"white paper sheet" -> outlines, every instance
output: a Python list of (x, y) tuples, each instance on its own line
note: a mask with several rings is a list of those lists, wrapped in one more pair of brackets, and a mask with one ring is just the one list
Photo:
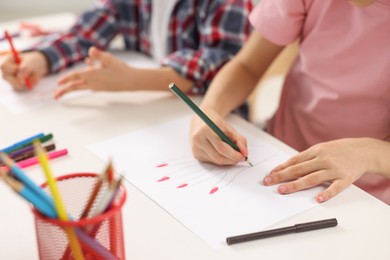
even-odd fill
[[(44, 39), (44, 38), (50, 36), (33, 36), (30, 30), (22, 26), (23, 23), (31, 26), (35, 26), (44, 31), (54, 33), (50, 37), (54, 36), (55, 33), (60, 33), (64, 32), (74, 24), (77, 18), (75, 14), (71, 12), (60, 12), (62, 13), (49, 14), (35, 17), (31, 17), (2, 22), (0, 25), (0, 39), (3, 39), (4, 35), (4, 31), (7, 30), (10, 35), (19, 34), (19, 36), (13, 38), (13, 42), (14, 46), (18, 51), (22, 51), (30, 48)], [(10, 46), (6, 40), (2, 40), (0, 43), (0, 52), (10, 51)]]
[[(93, 91), (85, 90), (75, 91), (67, 94), (58, 101), (53, 99), (54, 93), (57, 86), (57, 81), (59, 77), (71, 72), (85, 67), (85, 64), (80, 64), (58, 74), (49, 76), (42, 79), (39, 83), (32, 91), (20, 92), (15, 92), (9, 84), (8, 82), (0, 78), (0, 105), (4, 106), (8, 110), (15, 113), (20, 113), (25, 112), (34, 108), (52, 103), (65, 102), (72, 99), (90, 94)], [(157, 62), (146, 56), (138, 53), (130, 52), (117, 52), (112, 53), (117, 57), (125, 61), (132, 66), (143, 68), (155, 68), (159, 66)]]
[(290, 155), (274, 145), (240, 127), (240, 121), (236, 118), (229, 118), (237, 130), (248, 138), (249, 158), (255, 167), (251, 167), (244, 163), (234, 166), (220, 167), (209, 164), (200, 163), (192, 157), (188, 136), (190, 117), (184, 117), (178, 119), (117, 137), (112, 139), (89, 145), (88, 149), (104, 161), (113, 158), (115, 169), (124, 174), (125, 178), (142, 191), (189, 229), (213, 247), (218, 248), (226, 245), (225, 239), (229, 236), (256, 232), (283, 219), (311, 208), (318, 204), (314, 200), (315, 193), (319, 192), (319, 188), (312, 189), (288, 195), (281, 195), (277, 193), (276, 186), (267, 187), (262, 184), (262, 179), (272, 168), (288, 159)]

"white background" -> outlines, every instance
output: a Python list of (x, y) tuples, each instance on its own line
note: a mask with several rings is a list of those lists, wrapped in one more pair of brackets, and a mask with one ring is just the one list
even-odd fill
[(93, 6), (95, 0), (68, 0), (64, 1), (60, 0), (10, 0), (12, 1), (4, 0), (0, 0), (0, 21), (4, 21), (24, 18), (34, 16), (49, 14), (59, 12), (70, 12), (79, 13)]

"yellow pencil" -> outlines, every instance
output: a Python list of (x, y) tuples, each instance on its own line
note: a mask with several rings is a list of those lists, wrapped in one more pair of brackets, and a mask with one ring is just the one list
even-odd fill
[[(69, 218), (67, 214), (64, 206), (61, 199), (57, 184), (51, 172), (46, 154), (38, 141), (34, 141), (34, 146), (36, 154), (45, 174), (49, 188), (50, 188), (57, 213), (60, 220), (65, 221), (69, 221)], [(78, 260), (82, 260), (84, 259), (82, 251), (76, 234), (73, 228), (67, 227), (69, 228), (65, 228), (65, 232), (66, 232), (69, 238), (71, 248), (75, 259)]]

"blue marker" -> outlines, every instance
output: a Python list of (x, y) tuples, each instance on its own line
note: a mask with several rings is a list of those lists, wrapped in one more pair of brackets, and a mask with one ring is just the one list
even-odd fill
[(30, 143), (36, 139), (40, 138), (44, 136), (44, 133), (40, 133), (33, 136), (29, 137), (14, 144), (1, 150), (2, 151), (6, 153), (10, 153), (8, 152), (18, 149), (28, 143)]

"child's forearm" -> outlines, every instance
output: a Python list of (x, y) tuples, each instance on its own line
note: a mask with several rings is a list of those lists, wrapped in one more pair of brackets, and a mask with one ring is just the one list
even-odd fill
[(255, 87), (257, 82), (257, 80), (253, 78), (237, 60), (234, 60), (226, 65), (214, 79), (208, 90), (204, 99), (201, 105), (202, 108), (207, 109), (211, 109), (215, 111), (224, 118), (233, 110), (245, 102), (248, 97)]
[(201, 106), (205, 108), (211, 108), (225, 118), (232, 110), (243, 104), (256, 86), (258, 82), (270, 65), (284, 48), (283, 46), (279, 46), (267, 40), (258, 33), (253, 32), (250, 38), (245, 45), (236, 56), (228, 63), (221, 70), (214, 79), (207, 93), (204, 101)]
[(164, 91), (168, 91), (169, 89), (168, 87), (170, 83), (175, 83), (184, 92), (188, 92), (195, 83), (190, 80), (185, 78), (180, 75), (173, 69), (169, 67), (161, 67), (163, 68), (151, 69), (136, 69), (135, 76), (135, 78), (129, 82), (129, 84), (138, 86), (135, 90), (145, 90)]
[(376, 140), (372, 141), (376, 143), (376, 148), (375, 148), (377, 156), (375, 157), (376, 163), (376, 169), (377, 173), (385, 177), (390, 179), (390, 142), (380, 140)]

